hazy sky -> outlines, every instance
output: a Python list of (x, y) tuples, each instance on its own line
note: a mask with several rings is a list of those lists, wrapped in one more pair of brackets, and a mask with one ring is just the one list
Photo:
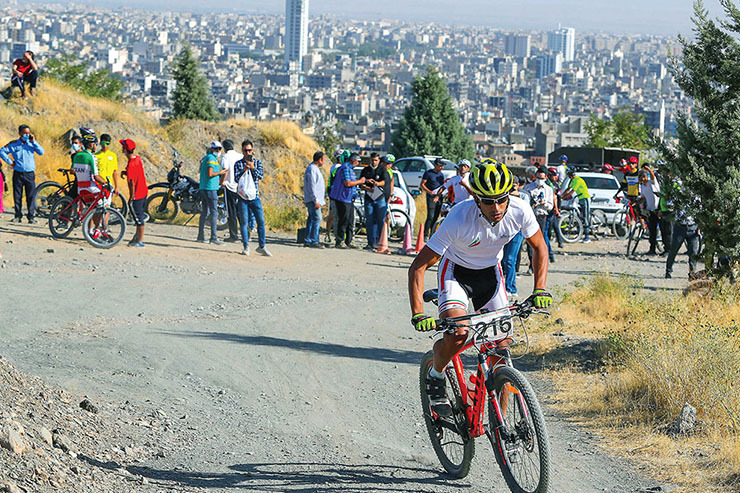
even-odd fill
[[(484, 25), (507, 29), (529, 29), (548, 30), (560, 24), (582, 31), (596, 32), (601, 31), (609, 32), (650, 33), (661, 35), (689, 34), (691, 30), (692, 0), (463, 0), (459, 1), (425, 0), (377, 0), (365, 1), (309, 0), (309, 12), (313, 15), (331, 13), (345, 18), (362, 19), (392, 19), (453, 24), (465, 24)], [(88, 2), (98, 5), (180, 10), (212, 10), (212, 6), (205, 9), (202, 0), (98, 0)], [(285, 0), (235, 0), (221, 3), (233, 10), (260, 13), (284, 13)], [(721, 11), (718, 0), (704, 0), (712, 15), (718, 15)]]

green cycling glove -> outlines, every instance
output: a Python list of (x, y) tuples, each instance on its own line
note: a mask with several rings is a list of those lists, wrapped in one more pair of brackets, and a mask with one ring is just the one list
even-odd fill
[(416, 331), (425, 332), (433, 330), (436, 328), (436, 323), (434, 318), (421, 313), (413, 316), (411, 322), (414, 327)]
[(551, 305), (553, 300), (551, 294), (543, 289), (535, 289), (533, 292), (533, 301), (534, 307), (540, 309), (547, 308)]

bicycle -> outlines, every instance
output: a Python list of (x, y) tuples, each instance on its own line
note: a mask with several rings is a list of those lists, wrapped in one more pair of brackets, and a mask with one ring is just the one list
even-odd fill
[(577, 204), (574, 206), (561, 208), (561, 214), (556, 223), (556, 227), (560, 230), (564, 241), (567, 243), (574, 243), (580, 240), (583, 234), (583, 224), (579, 216)]
[[(447, 394), (452, 404), (452, 416), (446, 417), (438, 416), (431, 408), (426, 390), (426, 378), (433, 361), (433, 351), (426, 352), (420, 367), (420, 393), (425, 424), (436, 455), (447, 472), (457, 478), (464, 478), (469, 472), (474, 453), (474, 438), (486, 434), (493, 448), (495, 457), (507, 484), (512, 492), (544, 493), (548, 491), (550, 480), (550, 448), (544, 418), (533, 389), (524, 376), (513, 367), (509, 346), (514, 329), (514, 317), (521, 321), (536, 313), (548, 313), (534, 308), (533, 301), (529, 298), (523, 302), (491, 312), (437, 320), (438, 332), (454, 332), (461, 322), (469, 324), (470, 334), (462, 350), (455, 355), (446, 369)], [(469, 376), (470, 388), (467, 383), (461, 355), (466, 350), (474, 347), (478, 350), (477, 372)], [(424, 301), (436, 302), (438, 294), (436, 289), (424, 292)], [(484, 409), (488, 400), (488, 423), (484, 423)]]
[[(640, 218), (639, 220), (633, 223), (630, 229), (627, 245), (627, 250), (626, 257), (634, 256), (640, 241), (643, 238), (649, 238), (649, 229), (644, 219)], [(664, 253), (664, 250), (661, 238), (656, 238), (656, 252), (660, 254)]]
[[(81, 224), (84, 238), (93, 246), (97, 248), (111, 248), (117, 244), (123, 239), (126, 229), (126, 222), (120, 211), (109, 206), (101, 205), (110, 194), (111, 190), (110, 184), (106, 184), (97, 194), (82, 190), (74, 199), (68, 196), (60, 197), (52, 206), (49, 215), (49, 228), (52, 236), (59, 239), (66, 238), (76, 226)], [(105, 222), (100, 229), (95, 224), (96, 220), (100, 222)], [(91, 231), (91, 224), (96, 227)]]
[(614, 221), (612, 225), (612, 232), (616, 238), (622, 240), (627, 239), (634, 224), (640, 221), (639, 213), (635, 211), (635, 206), (634, 201), (628, 199), (622, 209), (615, 214)]
[[(64, 185), (58, 182), (52, 180), (44, 181), (35, 188), (35, 199), (36, 213), (39, 217), (48, 218), (51, 209), (56, 201), (65, 196), (74, 198), (76, 188), (73, 170), (65, 168), (59, 168), (57, 171), (64, 174), (66, 182)], [(125, 218), (129, 216), (129, 206), (125, 197), (120, 193), (112, 198), (111, 207), (119, 210)]]

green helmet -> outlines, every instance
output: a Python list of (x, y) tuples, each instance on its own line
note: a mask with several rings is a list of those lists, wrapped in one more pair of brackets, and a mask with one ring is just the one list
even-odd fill
[(341, 163), (344, 163), (348, 161), (350, 156), (352, 155), (352, 153), (349, 149), (345, 149), (342, 154), (340, 160)]

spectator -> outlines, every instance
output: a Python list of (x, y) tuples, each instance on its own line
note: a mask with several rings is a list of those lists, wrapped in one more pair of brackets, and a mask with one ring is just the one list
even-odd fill
[[(227, 139), (223, 141), (223, 148), (225, 152), (221, 159), (221, 167), (226, 173), (223, 183), (228, 216), (228, 221), (229, 237), (224, 240), (227, 242), (235, 242), (239, 241), (239, 235), (238, 206), (239, 196), (237, 192), (237, 182), (234, 175), (234, 166), (237, 161), (243, 159), (244, 155), (234, 150), (234, 144), (232, 140)], [(252, 229), (250, 221), (249, 229)]]
[(649, 233), (649, 248), (648, 255), (657, 255), (657, 235), (659, 219), (659, 203), (660, 187), (654, 172), (650, 166), (644, 164), (638, 178), (640, 186), (640, 194), (639, 201), (644, 207), (648, 214), (647, 224)]
[(357, 248), (352, 242), (354, 230), (354, 207), (353, 202), (357, 192), (356, 191), (357, 186), (365, 183), (365, 178), (356, 178), (353, 167), (359, 165), (360, 158), (358, 154), (354, 153), (337, 169), (331, 188), (330, 198), (334, 200), (337, 213), (337, 219), (335, 231), (335, 248)]
[(30, 95), (35, 97), (35, 92), (38, 75), (38, 68), (35, 62), (35, 54), (31, 51), (26, 51), (22, 58), (17, 59), (13, 62), (12, 66), (11, 87), (16, 86), (20, 88), (22, 98), (27, 98), (25, 87), (28, 83)]
[[(553, 190), (554, 196), (553, 209), (548, 216), (546, 225), (547, 231), (547, 235), (549, 235), (551, 230), (554, 231), (557, 242), (559, 248), (563, 248), (564, 239), (559, 227), (558, 226), (558, 218), (562, 216), (560, 211), (562, 199), (561, 194), (561, 187), (563, 184), (559, 179), (559, 175), (556, 168), (552, 167), (547, 169), (548, 179), (548, 184)], [(554, 263), (554, 256), (550, 248), (549, 252), (550, 256), (550, 261)]]
[(558, 181), (562, 184), (565, 182), (567, 174), (567, 167), (569, 159), (567, 155), (563, 154), (558, 159), (559, 163), (556, 167), (559, 179)]
[[(217, 238), (218, 203), (218, 191), (222, 177), (226, 175), (226, 171), (220, 169), (219, 158), (222, 148), (221, 142), (214, 141), (209, 145), (209, 150), (202, 160), (200, 166), (200, 180), (199, 185), (202, 209), (199, 221), (199, 228), (197, 241), (203, 243), (209, 243), (222, 246), (223, 242)], [(207, 218), (210, 223), (211, 235), (209, 240), (205, 240), (204, 235), (205, 225)]]
[(590, 208), (590, 194), (585, 180), (575, 174), (575, 169), (571, 168), (566, 172), (570, 180), (566, 189), (562, 195), (565, 200), (576, 196), (579, 206), (579, 212), (584, 228), (584, 234), (583, 243), (589, 243), (591, 213)]
[(98, 162), (98, 168), (101, 178), (106, 182), (110, 182), (113, 187), (113, 195), (118, 197), (119, 191), (119, 181), (120, 175), (118, 169), (118, 162), (117, 155), (109, 149), (112, 139), (109, 134), (102, 134), (100, 137), (101, 150), (95, 155)]
[(325, 154), (320, 151), (316, 151), (313, 157), (313, 161), (308, 165), (304, 174), (304, 201), (308, 214), (306, 226), (306, 236), (304, 242), (304, 247), (319, 248), (324, 248), (319, 241), (319, 231), (321, 220), (321, 208), (325, 203), (325, 181), (320, 169), (324, 164), (326, 160)]
[(36, 167), (34, 154), (43, 155), (45, 150), (38, 142), (28, 125), (19, 125), (19, 139), (10, 142), (0, 149), (0, 158), (13, 168), (13, 175), (12, 180), (15, 211), (13, 222), (21, 222), (22, 216), (22, 195), (25, 190), (28, 222), (32, 224), (36, 224), (35, 213), (35, 171)]
[(525, 185), (524, 190), (530, 197), (531, 204), (534, 210), (537, 221), (543, 233), (548, 248), (551, 262), (555, 257), (551, 249), (550, 244), (549, 235), (544, 233), (547, 231), (546, 226), (548, 216), (554, 207), (554, 193), (552, 188), (547, 184), (545, 168), (540, 168), (535, 175), (535, 182)]
[[(332, 199), (330, 199), (329, 206), (329, 211), (326, 224), (326, 235), (325, 239), (328, 244), (331, 244), (330, 232), (336, 230), (336, 222), (337, 218), (336, 207), (336, 202)], [(345, 150), (337, 149), (334, 154), (335, 161), (330, 168), (329, 173), (329, 177), (327, 187), (327, 194), (330, 193), (337, 170), (344, 162), (344, 156)]]
[(366, 222), (367, 238), (368, 243), (365, 249), (372, 251), (377, 250), (381, 232), (388, 209), (388, 202), (386, 199), (384, 189), (385, 185), (390, 179), (384, 166), (380, 166), (380, 156), (374, 152), (371, 155), (371, 164), (362, 169), (360, 176), (365, 179), (365, 183), (359, 186), (365, 191), (364, 209)]
[(388, 173), (390, 180), (386, 184), (384, 189), (386, 200), (389, 204), (390, 208), (390, 198), (393, 194), (394, 189), (395, 185), (394, 180), (394, 172), (393, 168), (395, 160), (395, 156), (391, 154), (387, 154), (381, 158), (381, 163), (385, 168)]
[(683, 243), (686, 243), (689, 267), (689, 280), (693, 280), (696, 266), (696, 259), (698, 255), (699, 245), (699, 236), (698, 229), (692, 217), (684, 211), (677, 210), (675, 220), (673, 227), (671, 245), (670, 251), (667, 257), (665, 278), (668, 279), (672, 278), (673, 265), (677, 254)]
[(242, 255), (249, 255), (249, 214), (251, 213), (256, 223), (258, 238), (258, 247), (255, 252), (268, 257), (273, 256), (266, 248), (266, 239), (264, 215), (259, 193), (259, 181), (264, 177), (263, 164), (261, 160), (254, 158), (253, 154), (254, 150), (253, 143), (248, 140), (242, 141), (243, 158), (234, 164), (234, 171), (235, 179), (239, 184), (239, 181), (246, 172), (249, 172), (254, 183), (255, 191), (255, 198), (247, 200), (240, 196), (238, 205), (239, 209), (239, 220), (241, 228), (243, 247)]
[[(504, 276), (507, 295), (511, 300), (517, 296), (516, 275), (518, 271), (519, 259), (521, 252), (521, 247), (524, 239), (522, 233), (518, 232), (505, 246), (503, 252), (503, 259), (501, 264)], [(528, 205), (530, 204), (530, 197), (523, 189), (518, 176), (512, 174), (513, 186), (509, 196), (517, 198), (512, 200), (521, 200)]]
[(425, 241), (428, 240), (433, 227), (440, 215), (442, 203), (440, 193), (445, 180), (442, 172), (443, 164), (442, 158), (436, 158), (434, 164), (434, 168), (425, 172), (422, 177), (420, 188), (426, 194), (427, 216), (424, 228)]
[(144, 235), (144, 230), (146, 219), (146, 199), (148, 194), (148, 190), (142, 162), (139, 156), (134, 153), (136, 146), (135, 142), (130, 139), (119, 140), (123, 153), (127, 159), (127, 165), (124, 173), (126, 177), (127, 181), (130, 200), (130, 205), (136, 228), (136, 232), (132, 239), (128, 242), (128, 246), (140, 248), (146, 247), (143, 241)]

